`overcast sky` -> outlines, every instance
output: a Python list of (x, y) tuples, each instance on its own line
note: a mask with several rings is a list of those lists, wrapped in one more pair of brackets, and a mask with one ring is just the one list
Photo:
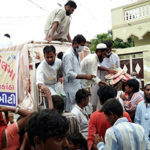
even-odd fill
[[(26, 42), (30, 40), (36, 40), (40, 41), (44, 39), (44, 34), (43, 30), (45, 22), (46, 19), (49, 14), (54, 8), (58, 7), (58, 3), (63, 5), (65, 4), (67, 0), (0, 0), (0, 35), (1, 37), (4, 33), (8, 33), (11, 35), (13, 44), (18, 44)], [(79, 33), (84, 35), (88, 40), (90, 40), (100, 33), (104, 33), (111, 29), (111, 9), (114, 8), (127, 4), (132, 3), (138, 1), (136, 0), (75, 0), (75, 3), (76, 1), (78, 7), (73, 14), (71, 18), (71, 21), (70, 32), (72, 39), (74, 35), (79, 34)]]

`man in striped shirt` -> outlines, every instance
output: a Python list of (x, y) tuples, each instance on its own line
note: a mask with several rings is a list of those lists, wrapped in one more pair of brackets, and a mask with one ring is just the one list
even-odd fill
[[(144, 128), (141, 126), (137, 124), (128, 122), (129, 121), (125, 118), (121, 116), (123, 116), (123, 109), (121, 105), (115, 98), (108, 100), (103, 106), (102, 111), (103, 109), (105, 116), (106, 114), (107, 119), (112, 126), (111, 128), (107, 129), (105, 137), (105, 145), (102, 138), (97, 135), (95, 135), (95, 144), (97, 144), (97, 146), (98, 150), (150, 150), (150, 144), (148, 140), (145, 135)], [(97, 142), (100, 141), (99, 143)]]
[(132, 79), (128, 80), (125, 84), (125, 91), (128, 95), (128, 99), (126, 100), (124, 100), (124, 104), (125, 110), (129, 113), (132, 120), (133, 122), (134, 120), (134, 118), (137, 104), (142, 101), (144, 100), (144, 99), (140, 92), (139, 91), (139, 82), (135, 79)]

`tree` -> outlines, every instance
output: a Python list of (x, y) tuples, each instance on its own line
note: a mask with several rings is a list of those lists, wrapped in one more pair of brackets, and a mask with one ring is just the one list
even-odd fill
[[(102, 43), (106, 40), (113, 40), (113, 35), (111, 30), (109, 31), (107, 32), (109, 33), (97, 34), (96, 38), (91, 40), (91, 44), (90, 49), (91, 51), (95, 51), (97, 44)], [(131, 37), (126, 41), (128, 42), (125, 42), (122, 40), (118, 38), (114, 40), (113, 48), (124, 48), (133, 47), (134, 45), (134, 39), (135, 38)]]

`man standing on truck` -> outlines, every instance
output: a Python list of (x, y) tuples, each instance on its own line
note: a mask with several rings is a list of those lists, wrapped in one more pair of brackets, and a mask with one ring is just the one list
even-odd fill
[(71, 42), (71, 38), (69, 34), (70, 20), (70, 16), (74, 11), (77, 7), (76, 3), (73, 1), (69, 0), (65, 5), (64, 8), (58, 8), (52, 11), (48, 17), (44, 28), (45, 36), (46, 34), (45, 40), (48, 40), (46, 41), (51, 42), (53, 40), (67, 41)]
[(62, 88), (61, 89), (61, 85), (58, 81), (60, 68), (61, 66), (61, 60), (57, 58), (56, 57), (56, 51), (54, 46), (50, 45), (51, 46), (45, 46), (43, 50), (44, 56), (45, 59), (41, 62), (37, 69), (36, 74), (36, 83), (41, 92), (45, 92), (43, 91), (47, 89), (44, 87), (48, 87), (51, 93), (51, 95), (56, 95), (65, 96), (65, 94)]
[[(103, 60), (104, 61), (100, 61), (98, 67), (98, 74), (99, 78), (103, 81), (105, 81), (105, 75), (110, 74), (114, 74), (118, 72), (115, 70), (120, 68), (120, 60), (118, 56), (118, 55), (113, 52), (112, 51), (113, 41), (108, 40), (103, 42), (105, 45), (106, 43), (107, 49), (108, 47), (107, 51), (106, 56)], [(92, 93), (91, 95), (92, 99), (91, 97), (94, 107), (95, 107), (95, 111), (98, 103), (99, 96), (98, 98), (97, 92), (99, 88), (98, 85), (94, 85), (92, 88)]]
[(66, 95), (66, 102), (65, 100), (66, 106), (66, 111), (70, 112), (75, 104), (75, 95), (78, 90), (82, 88), (81, 79), (91, 80), (94, 76), (95, 75), (87, 74), (82, 74), (81, 71), (79, 56), (79, 52), (83, 51), (85, 43), (86, 43), (86, 39), (82, 35), (78, 35), (76, 36), (75, 36), (72, 42), (72, 45), (68, 51), (66, 51), (63, 57), (62, 64), (63, 73), (64, 81), (64, 88)]

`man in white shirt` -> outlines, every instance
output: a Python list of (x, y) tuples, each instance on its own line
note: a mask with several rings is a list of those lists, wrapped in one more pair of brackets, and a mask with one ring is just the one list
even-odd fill
[[(95, 54), (90, 54), (88, 55), (82, 60), (81, 65), (81, 70), (84, 74), (88, 74), (90, 73), (96, 77), (91, 80), (83, 80), (83, 88), (90, 90), (91, 90), (92, 85), (94, 87), (95, 85), (96, 89), (94, 93), (92, 90), (91, 98), (90, 101), (93, 107), (93, 111), (95, 111), (97, 106), (97, 101), (92, 97), (96, 97), (94, 96), (98, 94), (97, 93), (98, 88), (103, 82), (98, 76), (98, 66), (99, 62), (102, 62), (106, 55), (107, 46), (103, 43), (99, 44), (98, 44), (96, 48)], [(98, 101), (98, 98), (97, 99)]]
[[(107, 51), (106, 57), (104, 58), (102, 62), (99, 62), (98, 67), (98, 76), (103, 82), (105, 79), (105, 75), (109, 74), (113, 74), (117, 73), (115, 69), (121, 68), (120, 67), (120, 61), (118, 55), (113, 52), (112, 51), (113, 42), (108, 40), (109, 41), (105, 41), (104, 44), (106, 44), (107, 48), (108, 48)], [(98, 98), (97, 91), (99, 87), (96, 85), (92, 87), (92, 92), (91, 96), (92, 96), (91, 98), (93, 102), (93, 104), (96, 108), (98, 102), (99, 96)]]
[(100, 78), (97, 75), (97, 70), (98, 70), (97, 68), (99, 61), (103, 61), (104, 57), (105, 59), (107, 47), (104, 43), (100, 43), (102, 44), (98, 44), (96, 48), (95, 54), (90, 54), (88, 55), (84, 58), (83, 59), (81, 62), (81, 71), (85, 74), (91, 74), (95, 76), (96, 77), (89, 81), (87, 80), (82, 80), (83, 82), (83, 88), (87, 88), (86, 89), (90, 88), (92, 84), (100, 84), (101, 82)]
[(107, 49), (108, 48), (106, 56), (102, 62), (101, 62), (99, 67), (98, 68), (100, 71), (100, 76), (98, 76), (102, 79), (100, 80), (105, 80), (105, 75), (108, 74), (113, 74), (117, 73), (115, 69), (121, 68), (120, 67), (120, 60), (118, 56), (118, 55), (113, 52), (112, 53), (112, 48), (113, 42), (108, 40), (108, 41), (103, 42), (107, 45)]
[(71, 42), (71, 38), (69, 34), (70, 21), (70, 17), (69, 17), (74, 11), (77, 7), (76, 3), (75, 2), (70, 0), (71, 1), (69, 1), (65, 4), (64, 8), (58, 8), (52, 11), (50, 15), (48, 17), (44, 28), (45, 36), (46, 34), (45, 40), (47, 40), (49, 42), (53, 41), (51, 40), (56, 40), (67, 41)]
[(86, 106), (88, 105), (90, 93), (86, 90), (84, 89), (79, 89), (76, 94), (75, 101), (76, 99), (76, 104), (72, 110), (71, 113), (73, 113), (75, 115), (79, 125), (79, 129), (80, 133), (84, 136), (85, 139), (87, 139), (88, 133), (88, 128), (89, 118), (87, 113), (85, 109)]
[(73, 40), (72, 42), (72, 46), (70, 47), (68, 51), (67, 50), (63, 56), (62, 63), (62, 68), (64, 80), (64, 88), (66, 95), (66, 102), (65, 100), (66, 105), (65, 110), (69, 112), (70, 112), (75, 104), (75, 95), (78, 90), (82, 88), (81, 78), (82, 79), (91, 80), (94, 76), (90, 74), (83, 74), (81, 71), (79, 55), (78, 53), (82, 51), (83, 51), (86, 40), (83, 35), (76, 35)]
[(56, 57), (56, 51), (54, 46), (50, 45), (51, 46), (47, 46), (43, 48), (44, 57), (45, 59), (41, 62), (37, 69), (36, 74), (36, 83), (41, 92), (43, 92), (45, 90), (45, 86), (47, 86), (49, 89), (51, 93), (51, 95), (57, 95), (66, 96), (63, 90), (64, 89), (60, 90), (60, 85), (58, 81), (58, 73), (61, 67), (61, 60), (57, 58)]

